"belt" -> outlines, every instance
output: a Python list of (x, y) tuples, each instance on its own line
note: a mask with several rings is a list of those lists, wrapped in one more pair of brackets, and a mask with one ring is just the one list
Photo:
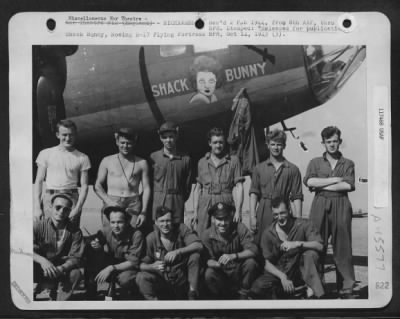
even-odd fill
[(78, 193), (78, 189), (74, 188), (75, 189), (46, 189), (46, 193), (48, 193), (52, 195), (52, 194), (65, 193)]
[(232, 194), (232, 191), (230, 190), (223, 190), (207, 188), (204, 188), (204, 190), (208, 192), (208, 194), (216, 195), (223, 194)]
[(263, 199), (267, 199), (272, 200), (272, 198), (273, 198), (271, 194), (261, 194), (261, 196)]
[(315, 194), (315, 196), (318, 196), (328, 198), (346, 197), (348, 197), (348, 193), (347, 192), (343, 192), (327, 191), (320, 191)]
[(178, 189), (168, 189), (164, 190), (160, 189), (162, 190), (154, 190), (154, 192), (168, 194), (175, 194), (179, 195), (183, 193), (184, 192), (182, 192)]

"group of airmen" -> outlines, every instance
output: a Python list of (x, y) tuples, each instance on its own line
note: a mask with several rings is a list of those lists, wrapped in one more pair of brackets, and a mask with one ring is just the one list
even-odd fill
[[(323, 129), (321, 135), (325, 151), (322, 156), (310, 161), (303, 182), (298, 168), (282, 155), (286, 145), (286, 133), (281, 130), (272, 130), (265, 136), (270, 158), (254, 167), (251, 178), (249, 227), (242, 223), (243, 179), (239, 158), (227, 152), (225, 134), (221, 128), (213, 128), (208, 133), (209, 152), (198, 162), (196, 184), (193, 192), (194, 210), (192, 221), (184, 223), (185, 203), (190, 196), (194, 179), (191, 157), (177, 149), (179, 130), (175, 123), (165, 122), (158, 131), (163, 147), (150, 155), (149, 162), (135, 154), (134, 149), (138, 136), (131, 128), (121, 128), (114, 132), (118, 153), (104, 158), (100, 163), (94, 190), (103, 203), (101, 211), (102, 229), (84, 238), (81, 230), (80, 218), (88, 190), (88, 171), (91, 166), (89, 157), (76, 149), (77, 126), (69, 119), (58, 122), (56, 135), (59, 141), (58, 145), (41, 151), (36, 160), (38, 166), (34, 189), (34, 297), (45, 287), (50, 287), (50, 298), (54, 300), (69, 300), (81, 279), (85, 279), (86, 299), (95, 300), (98, 296), (99, 283), (116, 282), (125, 298), (150, 300), (243, 299), (276, 299), (300, 296), (319, 299), (326, 297), (323, 269), (329, 238), (333, 248), (333, 257), (336, 267), (338, 292), (341, 298), (354, 298), (353, 289), (355, 278), (352, 260), (351, 229), (352, 210), (348, 195), (354, 188), (354, 163), (340, 154), (341, 131), (332, 125)], [(302, 218), (302, 181), (315, 195), (308, 219)]]

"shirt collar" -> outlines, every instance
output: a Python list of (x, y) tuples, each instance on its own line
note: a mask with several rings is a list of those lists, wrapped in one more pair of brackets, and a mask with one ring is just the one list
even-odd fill
[[(205, 156), (205, 157), (207, 160), (210, 159), (211, 155), (210, 151), (209, 153), (208, 151)], [(228, 160), (229, 158), (230, 160), (230, 153), (229, 155), (228, 153), (224, 155), (223, 158)]]
[[(53, 222), (52, 218), (50, 217), (48, 217), (47, 221), (47, 225), (48, 223), (56, 232), (57, 230), (57, 229)], [(65, 225), (65, 229), (64, 227), (65, 230), (69, 229), (70, 224), (69, 221), (70, 220), (68, 220)]]
[(183, 154), (179, 151), (177, 151), (175, 155), (172, 155), (170, 156), (165, 153), (163, 147), (160, 151), (162, 156), (171, 160), (176, 159), (182, 159)]
[[(160, 231), (156, 225), (154, 223), (153, 228), (154, 226), (154, 230), (156, 237), (156, 243), (158, 248), (165, 248), (161, 241), (161, 235)], [(177, 225), (175, 225), (172, 231), (173, 233), (172, 239), (171, 241), (175, 243), (177, 241), (179, 230), (179, 226)]]
[[(295, 217), (293, 217), (294, 221), (293, 220), (293, 224), (291, 228), (287, 234), (287, 235), (289, 239), (290, 234), (298, 227), (299, 223), (299, 219)], [(278, 234), (276, 230), (277, 221), (275, 219), (269, 228), (270, 233), (272, 233), (275, 237), (279, 238)]]
[[(281, 166), (285, 167), (285, 168), (289, 167), (289, 164), (287, 160), (286, 159), (285, 157), (284, 159)], [(269, 156), (266, 161), (266, 165), (271, 166), (273, 166), (273, 164)]]
[(122, 235), (118, 237), (112, 232), (111, 227), (109, 230), (111, 234), (111, 235), (116, 241), (121, 242), (128, 242), (130, 240), (132, 233), (135, 230), (129, 225), (127, 225), (127, 229), (125, 231)]
[(207, 155), (205, 156), (208, 162), (209, 163), (215, 167), (217, 168), (227, 163), (228, 160), (230, 160), (230, 156), (229, 154), (225, 154), (219, 163), (216, 167), (211, 159), (211, 153), (209, 152), (205, 154)]
[[(342, 153), (339, 151), (338, 152), (339, 156), (338, 161), (338, 163), (340, 163), (344, 160), (343, 157)], [(327, 152), (324, 152), (323, 155), (323, 159), (326, 161), (328, 161), (327, 156)]]

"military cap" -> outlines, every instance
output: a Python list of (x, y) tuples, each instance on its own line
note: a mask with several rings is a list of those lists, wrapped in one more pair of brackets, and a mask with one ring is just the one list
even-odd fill
[(156, 208), (156, 214), (155, 212), (156, 219), (157, 219), (167, 214), (167, 213), (171, 213), (172, 215), (172, 210), (169, 208), (164, 206), (160, 206)]
[(160, 127), (158, 131), (159, 136), (160, 135), (167, 132), (172, 132), (177, 134), (179, 129), (177, 125), (175, 123), (171, 122), (164, 122)]
[(59, 193), (54, 193), (56, 194), (52, 195), (51, 200), (51, 204), (53, 204), (54, 200), (59, 197), (62, 198), (63, 198), (69, 201), (72, 207), (73, 203), (73, 201), (71, 196), (69, 195), (71, 194), (61, 192)]
[(138, 136), (137, 132), (133, 129), (132, 128), (122, 127), (123, 128), (118, 128), (115, 133), (116, 133), (116, 135), (125, 137), (131, 140), (136, 141), (136, 140)]
[(224, 218), (230, 216), (232, 216), (232, 214), (235, 210), (235, 207), (231, 205), (220, 202), (218, 202), (211, 207), (208, 212), (209, 215), (214, 217), (217, 218)]

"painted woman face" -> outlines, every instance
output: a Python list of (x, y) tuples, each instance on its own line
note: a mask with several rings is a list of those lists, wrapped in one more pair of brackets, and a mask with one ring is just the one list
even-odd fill
[(216, 87), (216, 76), (214, 73), (206, 71), (201, 71), (197, 73), (196, 78), (197, 88), (198, 92), (208, 97), (210, 97), (214, 94)]

